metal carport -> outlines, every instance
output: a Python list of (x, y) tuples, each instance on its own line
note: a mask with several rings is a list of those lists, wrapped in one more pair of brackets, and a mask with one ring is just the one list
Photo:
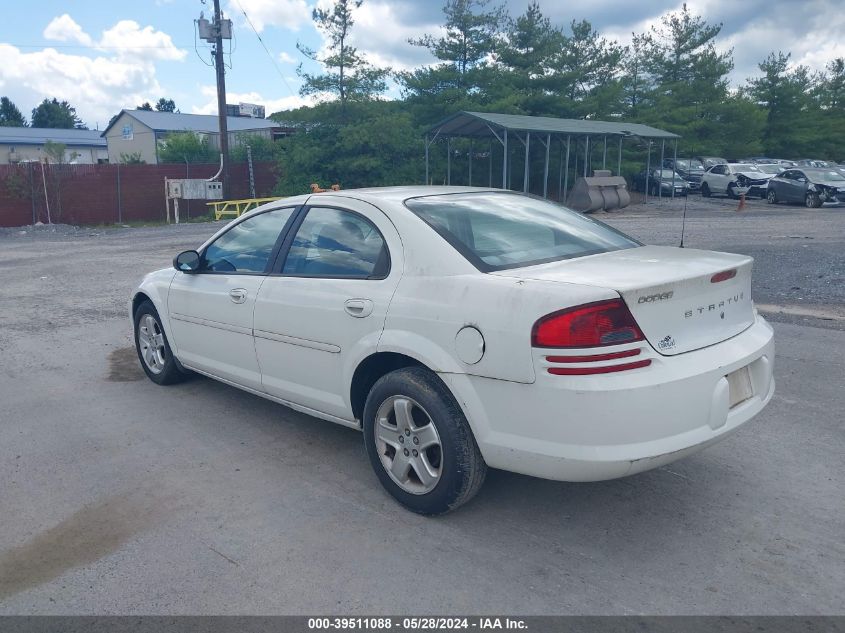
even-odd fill
[(429, 150), (433, 143), (445, 137), (447, 146), (447, 184), (451, 184), (451, 138), (470, 138), (469, 167), (469, 184), (472, 185), (472, 141), (479, 139), (490, 139), (490, 166), (489, 185), (492, 186), (492, 149), (494, 140), (499, 142), (503, 148), (502, 165), (502, 188), (509, 188), (509, 141), (515, 137), (525, 149), (523, 190), (528, 192), (531, 142), (533, 135), (545, 149), (543, 188), (543, 196), (548, 198), (548, 184), (550, 153), (553, 137), (560, 143), (561, 158), (560, 165), (560, 178), (564, 179), (563, 185), (558, 184), (559, 195), (568, 191), (570, 153), (572, 141), (584, 143), (584, 177), (592, 166), (591, 143), (598, 139), (603, 139), (602, 169), (607, 168), (608, 140), (618, 141), (617, 175), (621, 170), (623, 138), (648, 140), (647, 172), (651, 170), (651, 141), (661, 140), (661, 167), (664, 159), (666, 139), (674, 140), (674, 155), (677, 159), (677, 142), (679, 135), (638, 123), (601, 121), (586, 119), (564, 119), (560, 118), (462, 111), (448, 117), (428, 130), (425, 137), (426, 184), (430, 182), (429, 165)]

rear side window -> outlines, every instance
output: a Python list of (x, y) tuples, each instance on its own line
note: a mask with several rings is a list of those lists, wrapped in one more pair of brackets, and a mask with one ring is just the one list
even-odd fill
[(428, 224), (481, 271), (488, 272), (601, 253), (639, 246), (638, 242), (607, 226), (561, 206), (539, 199), (518, 194), (485, 192), (476, 193), (437, 195), (409, 199), (405, 203), (409, 209)]
[(386, 278), (389, 268), (389, 259), (386, 244), (380, 232), (371, 222), (362, 216), (352, 212), (331, 208), (315, 208), (310, 209), (295, 236), (282, 270), (282, 274), (295, 276), (341, 278)]

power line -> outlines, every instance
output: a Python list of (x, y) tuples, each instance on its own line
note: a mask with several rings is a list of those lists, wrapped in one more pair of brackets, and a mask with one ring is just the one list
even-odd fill
[(245, 11), (238, 0), (234, 0), (240, 10), (243, 14), (247, 22), (252, 29), (271, 61), (278, 74), (288, 89), (292, 96), (296, 95), (286, 79), (274, 56), (270, 51)]

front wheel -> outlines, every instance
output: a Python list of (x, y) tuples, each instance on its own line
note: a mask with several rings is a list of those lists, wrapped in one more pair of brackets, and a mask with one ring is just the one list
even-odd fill
[(822, 206), (822, 201), (820, 197), (817, 193), (813, 192), (807, 192), (805, 200), (805, 204), (807, 208), (818, 208)]
[(364, 443), (371, 465), (384, 488), (405, 507), (420, 514), (435, 515), (453, 510), (467, 502), (478, 492), (484, 480), (487, 469), (464, 414), (444, 383), (431, 371), (419, 366), (393, 371), (377, 381), (369, 393), (364, 410)]
[(150, 301), (143, 301), (138, 307), (134, 316), (134, 335), (137, 353), (143, 369), (150, 380), (160, 385), (174, 384), (185, 379), (188, 375), (180, 369), (174, 357), (156, 309)]
[(736, 199), (740, 196), (736, 193), (736, 186), (738, 186), (734, 183), (732, 183), (728, 185), (727, 190), (728, 197), (732, 199)]
[(775, 204), (778, 202), (777, 195), (774, 189), (768, 189), (766, 198), (769, 204)]
[(702, 184), (701, 189), (701, 193), (703, 197), (707, 198), (711, 197), (711, 191), (708, 184), (706, 182)]

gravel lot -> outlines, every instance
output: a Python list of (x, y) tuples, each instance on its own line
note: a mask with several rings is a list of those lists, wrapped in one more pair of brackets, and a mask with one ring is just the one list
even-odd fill
[[(829, 206), (817, 210), (753, 203), (737, 214), (735, 201), (689, 198), (685, 245), (750, 254), (756, 258), (754, 299), (777, 329), (777, 393), (768, 409), (729, 440), (668, 467), (621, 480), (592, 484), (555, 483), (492, 470), (478, 499), (454, 514), (431, 520), (403, 511), (382, 491), (365, 458), (360, 435), (200, 377), (170, 389), (155, 386), (143, 376), (132, 348), (125, 299), (143, 273), (167, 265), (177, 251), (196, 245), (218, 227), (217, 223), (148, 228), (3, 230), (0, 234), (0, 351), (0, 614), (231, 614), (320, 613), (358, 614), (501, 613), (530, 614), (842, 614), (845, 583), (845, 482), (843, 476), (845, 389), (845, 208)], [(648, 243), (677, 244), (683, 202), (678, 199), (596, 216)]]

